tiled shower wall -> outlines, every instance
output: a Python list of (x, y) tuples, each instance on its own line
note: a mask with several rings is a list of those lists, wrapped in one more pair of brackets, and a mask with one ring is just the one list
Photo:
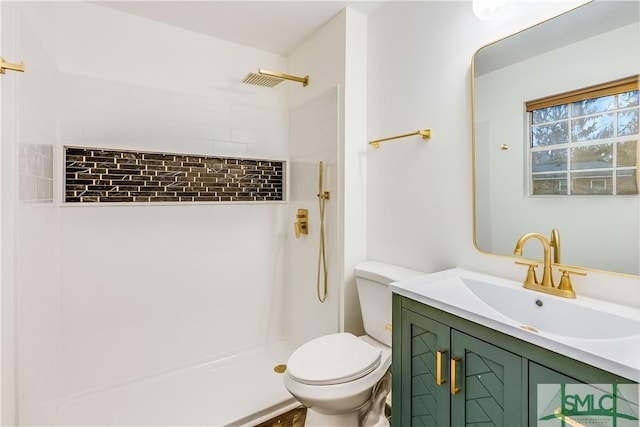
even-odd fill
[(65, 147), (65, 202), (176, 202), (229, 201), (280, 201), (284, 199), (284, 161), (242, 159), (159, 153), (84, 148), (80, 147)]
[[(289, 217), (294, 217), (298, 208), (308, 209), (309, 215), (310, 233), (302, 239), (289, 238), (287, 260), (292, 260), (288, 269), (287, 289), (285, 293), (286, 319), (288, 337), (294, 345), (299, 345), (313, 338), (335, 332), (339, 330), (339, 283), (337, 278), (338, 264), (338, 209), (339, 191), (338, 187), (339, 95), (338, 87), (334, 87), (290, 109), (290, 137), (291, 135)], [(315, 267), (306, 261), (316, 259), (320, 237), (319, 233), (320, 219), (317, 194), (319, 189), (319, 161), (323, 161), (323, 190), (330, 192), (330, 198), (326, 201), (324, 214), (325, 240), (325, 250), (328, 257), (328, 297), (324, 304), (319, 304), (313, 286), (298, 286), (299, 283), (307, 283), (310, 271), (315, 271)], [(322, 319), (321, 323), (312, 319)], [(293, 227), (288, 231), (293, 234)]]
[(254, 99), (248, 95), (236, 95), (230, 91), (212, 90), (198, 93), (155, 87), (150, 87), (128, 82), (61, 72), (59, 76), (60, 99), (59, 128), (60, 142), (66, 146), (98, 147), (161, 153), (196, 153), (203, 156), (214, 156), (238, 158), (271, 159), (282, 158), (288, 147), (287, 122), (287, 106), (281, 103), (278, 94), (273, 92), (275, 88), (264, 88), (238, 83), (243, 91), (262, 90), (258, 95), (265, 97)]
[(53, 144), (25, 144), (21, 143), (19, 146), (19, 181), (19, 189), (18, 196), (20, 201), (29, 202), (53, 202)]
[[(288, 204), (277, 202), (190, 202), (134, 203), (66, 203), (58, 209), (60, 237), (60, 315), (61, 319), (60, 368), (60, 396), (70, 396), (189, 365), (282, 336), (280, 323), (284, 235), (294, 219), (286, 216)], [(54, 42), (58, 76), (58, 144), (54, 152), (59, 159), (54, 190), (63, 189), (64, 147), (98, 147), (103, 150), (161, 154), (186, 153), (229, 159), (285, 159), (289, 157), (287, 86), (267, 88), (240, 83), (244, 75), (260, 67), (286, 71), (285, 58), (123, 13), (91, 2), (54, 2), (56, 12)], [(105, 258), (118, 267), (112, 274), (101, 274)], [(212, 333), (211, 325), (230, 325), (234, 328), (219, 327)]]
[[(2, 76), (3, 94), (2, 131), (9, 131), (10, 137), (2, 140), (3, 155), (10, 153), (11, 169), (14, 175), (8, 181), (16, 183), (15, 200), (7, 201), (7, 193), (3, 193), (3, 223), (11, 216), (16, 215), (11, 234), (6, 234), (7, 228), (3, 228), (3, 259), (12, 263), (3, 263), (3, 283), (3, 296), (13, 286), (14, 297), (12, 301), (15, 315), (15, 340), (7, 341), (7, 335), (2, 337), (3, 357), (5, 349), (14, 349), (11, 359), (17, 364), (15, 387), (5, 387), (3, 370), (3, 393), (8, 390), (16, 390), (16, 410), (19, 415), (19, 422), (3, 420), (2, 425), (13, 425), (51, 425), (59, 400), (60, 371), (59, 356), (61, 330), (60, 315), (60, 272), (58, 209), (53, 202), (56, 188), (54, 184), (54, 162), (57, 133), (57, 89), (58, 85), (56, 64), (48, 54), (39, 36), (41, 27), (32, 20), (35, 2), (2, 2), (2, 22), (3, 40), (11, 40), (11, 45), (15, 45), (15, 54), (3, 47), (4, 57), (24, 59), (27, 68), (24, 73)], [(51, 19), (51, 4), (39, 3), (44, 23)], [(5, 37), (11, 28), (4, 19), (15, 18), (15, 34)], [(5, 103), (7, 94), (15, 99), (10, 103)], [(9, 402), (3, 395), (3, 404)], [(10, 406), (2, 406), (2, 412)]]

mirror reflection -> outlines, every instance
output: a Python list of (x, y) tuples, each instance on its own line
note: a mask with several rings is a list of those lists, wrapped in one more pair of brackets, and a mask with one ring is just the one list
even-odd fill
[[(475, 193), (475, 241), (478, 248), (485, 252), (512, 256), (515, 243), (522, 234), (534, 232), (550, 236), (552, 229), (558, 229), (562, 237), (562, 264), (636, 275), (640, 275), (640, 199), (637, 192), (640, 187), (638, 135), (640, 52), (640, 2), (596, 0), (521, 32), (481, 48), (473, 58), (473, 102)], [(542, 260), (542, 249), (531, 245), (524, 257)]]

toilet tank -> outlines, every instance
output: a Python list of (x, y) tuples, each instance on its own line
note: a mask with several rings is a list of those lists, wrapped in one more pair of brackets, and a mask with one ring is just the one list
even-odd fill
[(387, 285), (393, 282), (408, 279), (426, 274), (426, 273), (412, 270), (397, 266), (373, 261), (367, 261), (356, 265), (355, 270), (356, 282), (365, 331), (367, 335), (390, 347), (391, 343), (392, 301), (392, 293)]

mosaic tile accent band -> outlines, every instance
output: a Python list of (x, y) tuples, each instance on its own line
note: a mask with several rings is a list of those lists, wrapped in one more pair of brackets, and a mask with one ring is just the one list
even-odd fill
[(65, 202), (72, 203), (134, 202), (223, 202), (246, 201), (284, 201), (284, 161), (212, 157), (193, 155), (127, 151), (78, 147), (65, 147)]

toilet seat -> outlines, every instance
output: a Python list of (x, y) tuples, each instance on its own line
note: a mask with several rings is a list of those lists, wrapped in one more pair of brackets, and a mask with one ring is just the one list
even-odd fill
[(354, 381), (367, 375), (375, 370), (381, 364), (381, 349), (375, 347), (350, 333), (338, 333), (323, 336), (310, 341), (300, 347), (292, 354), (287, 363), (287, 374), (296, 381), (304, 384), (315, 385), (333, 385)]

